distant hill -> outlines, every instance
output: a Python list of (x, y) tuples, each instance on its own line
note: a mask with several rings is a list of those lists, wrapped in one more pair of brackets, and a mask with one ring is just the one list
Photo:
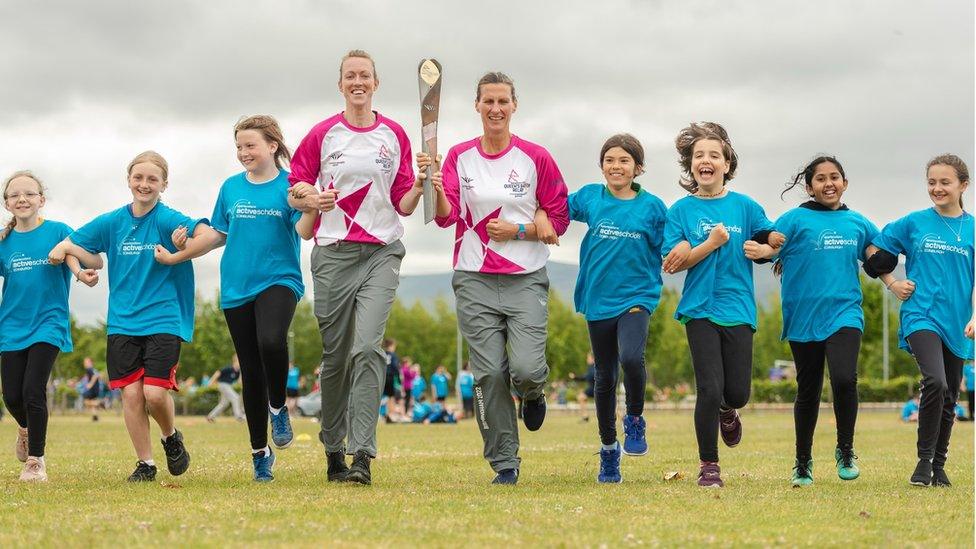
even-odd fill
[[(454, 297), (451, 285), (452, 272), (435, 274), (401, 276), (397, 295), (401, 302), (411, 304), (416, 301), (426, 304), (431, 303), (439, 296), (443, 296), (449, 304), (453, 305)], [(551, 261), (547, 264), (550, 281), (550, 287), (559, 294), (562, 299), (572, 302), (579, 266), (574, 264)], [(772, 295), (777, 294), (780, 290), (780, 282), (773, 274), (769, 264), (754, 267), (754, 278), (756, 294), (761, 302), (765, 302)], [(674, 275), (665, 275), (664, 280), (665, 286), (680, 292), (684, 281), (685, 273)], [(900, 264), (895, 273), (900, 278), (904, 278), (904, 266)]]

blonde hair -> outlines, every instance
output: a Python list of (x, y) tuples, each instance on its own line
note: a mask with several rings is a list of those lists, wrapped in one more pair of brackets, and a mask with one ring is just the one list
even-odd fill
[(284, 168), (283, 164), (290, 163), (291, 157), (290, 152), (285, 144), (282, 131), (276, 119), (269, 115), (254, 115), (245, 117), (238, 121), (234, 128), (234, 133), (235, 139), (239, 131), (246, 130), (251, 130), (258, 131), (268, 143), (277, 143), (277, 148), (274, 154), (274, 161), (277, 168), (282, 169)]
[[(2, 188), (3, 197), (6, 202), (7, 196), (7, 190), (11, 182), (18, 177), (26, 177), (33, 180), (37, 185), (39, 194), (43, 197), (45, 190), (43, 184), (39, 178), (32, 172), (28, 170), (20, 170), (14, 172), (4, 180)], [(16, 225), (16, 217), (11, 217), (7, 224), (0, 231), (0, 241), (6, 238)]]
[(160, 154), (152, 150), (148, 150), (139, 154), (128, 164), (127, 171), (127, 176), (131, 175), (132, 170), (135, 165), (146, 162), (153, 164), (160, 168), (162, 172), (162, 179), (164, 182), (168, 181), (168, 163)]
[(346, 53), (342, 58), (340, 62), (339, 73), (341, 81), (342, 75), (342, 67), (345, 61), (351, 58), (362, 58), (370, 61), (372, 67), (374, 80), (378, 80), (378, 75), (376, 69), (375, 62), (367, 51), (359, 49), (353, 49)]

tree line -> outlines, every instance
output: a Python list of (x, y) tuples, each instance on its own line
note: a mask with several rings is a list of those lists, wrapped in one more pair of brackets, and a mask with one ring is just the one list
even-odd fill
[[(399, 342), (397, 352), (401, 357), (410, 356), (428, 376), (441, 363), (453, 371), (457, 352), (456, 317), (454, 310), (443, 297), (428, 305), (418, 302), (407, 304), (398, 299), (394, 303), (387, 326), (387, 336)], [(649, 382), (659, 388), (693, 382), (693, 371), (683, 326), (672, 318), (680, 296), (676, 291), (664, 287), (659, 306), (650, 319), (646, 360)], [(181, 379), (192, 376), (198, 380), (227, 365), (234, 350), (216, 294), (209, 298), (198, 296), (196, 306), (196, 323), (193, 343), (184, 345), (178, 374)], [(585, 373), (589, 341), (585, 320), (573, 310), (572, 303), (554, 291), (550, 294), (547, 356), (553, 379), (567, 379), (571, 373), (579, 376)], [(862, 277), (863, 304), (866, 325), (862, 343), (858, 373), (860, 378), (881, 378), (884, 343), (882, 339), (883, 285)], [(775, 295), (758, 305), (758, 330), (754, 336), (754, 378), (766, 378), (775, 360), (792, 360), (788, 343), (780, 340), (782, 321), (779, 297)], [(304, 298), (298, 305), (291, 327), (289, 341), (291, 356), (304, 375), (311, 374), (320, 361), (321, 341), (311, 302)], [(105, 344), (105, 325), (81, 326), (71, 319), (71, 330), (75, 345), (74, 352), (60, 355), (55, 367), (55, 376), (68, 378), (82, 374), (84, 357), (89, 356), (104, 370)], [(898, 302), (892, 298), (889, 313), (890, 376), (917, 375), (917, 369), (909, 354), (897, 350)], [(467, 360), (466, 347), (461, 357)]]

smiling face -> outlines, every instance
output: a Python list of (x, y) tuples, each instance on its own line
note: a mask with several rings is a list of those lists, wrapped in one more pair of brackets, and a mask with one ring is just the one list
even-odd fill
[(40, 184), (30, 176), (20, 175), (12, 179), (8, 184), (4, 193), (4, 206), (16, 219), (27, 222), (36, 218), (38, 211), (46, 202)]
[(927, 189), (931, 200), (939, 209), (946, 210), (953, 209), (955, 205), (961, 204), (961, 196), (968, 186), (968, 182), (961, 182), (954, 167), (943, 164), (934, 164), (927, 169)]
[(274, 163), (274, 155), (278, 148), (277, 143), (266, 140), (261, 132), (257, 130), (248, 129), (238, 131), (235, 138), (238, 160), (248, 172), (259, 172), (269, 170)]
[(517, 104), (512, 95), (512, 87), (507, 84), (499, 83), (483, 84), (479, 87), (480, 96), (476, 101), (475, 107), (481, 116), (484, 133), (496, 133), (509, 132), (511, 116), (516, 112)]
[(700, 186), (712, 189), (719, 187), (724, 183), (725, 175), (730, 171), (730, 163), (725, 157), (721, 142), (713, 139), (700, 139), (694, 144), (691, 162), (691, 172), (694, 179)]
[(160, 193), (166, 188), (167, 182), (164, 178), (163, 169), (151, 162), (141, 162), (133, 165), (129, 172), (128, 185), (133, 196), (133, 201), (144, 206), (151, 207), (158, 201)]
[(362, 57), (349, 57), (342, 64), (340, 70), (340, 79), (337, 86), (345, 99), (347, 110), (371, 110), (372, 97), (379, 84), (372, 61)]
[(603, 156), (602, 171), (608, 186), (616, 190), (627, 188), (632, 184), (634, 178), (642, 172), (641, 168), (637, 166), (633, 156), (626, 151), (621, 147), (610, 147)]
[(811, 182), (807, 187), (808, 194), (818, 203), (831, 209), (836, 209), (840, 206), (842, 195), (846, 190), (848, 183), (844, 178), (837, 165), (832, 162), (822, 162), (816, 166)]

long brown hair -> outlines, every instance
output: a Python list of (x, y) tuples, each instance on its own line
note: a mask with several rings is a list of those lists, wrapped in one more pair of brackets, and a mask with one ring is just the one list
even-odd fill
[[(936, 165), (945, 165), (953, 168), (957, 176), (961, 183), (969, 183), (970, 177), (968, 167), (962, 159), (953, 154), (946, 153), (935, 157), (929, 161), (926, 167), (926, 176), (930, 168)], [(960, 207), (964, 209), (964, 204), (962, 196), (960, 194), (959, 203)]]
[(234, 136), (236, 137), (238, 132), (245, 130), (254, 130), (259, 132), (268, 143), (277, 143), (277, 148), (274, 154), (274, 160), (275, 164), (278, 169), (283, 169), (285, 164), (290, 163), (291, 158), (291, 154), (285, 144), (282, 131), (276, 119), (269, 115), (253, 115), (241, 119), (234, 127)]

